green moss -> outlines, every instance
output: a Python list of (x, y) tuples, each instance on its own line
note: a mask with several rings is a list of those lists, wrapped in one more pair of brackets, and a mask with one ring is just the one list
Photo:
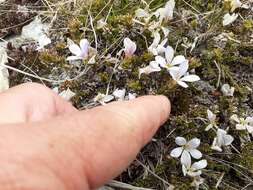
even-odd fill
[(109, 81), (110, 77), (110, 75), (108, 73), (104, 72), (102, 73), (100, 73), (98, 74), (101, 80), (101, 82), (104, 82), (105, 83)]
[(252, 29), (253, 23), (251, 19), (247, 19), (243, 21), (243, 25), (246, 30)]
[(127, 83), (127, 87), (132, 90), (137, 91), (141, 90), (141, 86), (140, 81), (136, 80), (128, 80)]
[(249, 142), (245, 144), (244, 144), (241, 151), (240, 164), (245, 167), (249, 169), (253, 174), (253, 142)]
[(72, 40), (76, 40), (79, 41), (82, 33), (81, 33), (80, 29), (82, 25), (82, 24), (77, 18), (73, 18), (71, 19), (70, 19), (67, 26), (69, 30), (69, 34), (70, 34)]
[(66, 64), (66, 58), (58, 55), (57, 54), (56, 52), (42, 51), (44, 52), (41, 52), (39, 57), (42, 62), (51, 63), (57, 64), (60, 65), (64, 66), (62, 65)]

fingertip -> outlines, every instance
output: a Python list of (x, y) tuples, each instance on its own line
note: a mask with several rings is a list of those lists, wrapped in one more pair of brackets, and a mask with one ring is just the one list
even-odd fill
[(138, 101), (143, 100), (142, 104), (143, 104), (144, 109), (146, 109), (146, 111), (153, 112), (155, 116), (160, 118), (159, 121), (159, 125), (161, 125), (168, 120), (168, 118), (170, 114), (171, 109), (171, 105), (170, 101), (166, 96), (162, 95), (150, 95), (146, 96), (143, 96), (134, 100)]
[(161, 113), (162, 119), (165, 122), (168, 118), (170, 114), (171, 108), (171, 104), (169, 99), (167, 99), (169, 98), (163, 95), (159, 95), (155, 97), (158, 99), (158, 100), (161, 106), (162, 114)]

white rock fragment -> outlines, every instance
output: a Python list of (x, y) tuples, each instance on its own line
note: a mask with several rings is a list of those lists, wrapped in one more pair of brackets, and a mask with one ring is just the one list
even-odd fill
[(42, 23), (41, 19), (38, 17), (36, 17), (34, 21), (27, 25), (22, 28), (21, 38), (26, 39), (34, 40), (38, 42), (40, 38), (48, 32), (49, 28), (49, 24), (45, 23)]
[(9, 89), (9, 76), (8, 69), (2, 66), (1, 65), (3, 65), (8, 62), (8, 57), (5, 49), (0, 47), (0, 88), (0, 92), (2, 92), (8, 89)]

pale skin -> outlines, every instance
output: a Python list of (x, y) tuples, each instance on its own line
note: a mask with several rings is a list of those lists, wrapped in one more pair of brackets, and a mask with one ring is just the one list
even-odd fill
[(163, 96), (145, 96), (132, 101), (122, 102), (117, 102), (84, 111), (78, 111), (72, 105), (61, 98), (49, 89), (41, 85), (32, 83), (28, 83), (10, 89), (0, 94), (0, 168), (0, 189), (11, 190), (91, 190), (101, 186), (109, 180), (117, 176), (133, 161), (140, 150), (152, 137), (158, 129), (168, 118), (170, 111), (170, 104), (168, 99)]

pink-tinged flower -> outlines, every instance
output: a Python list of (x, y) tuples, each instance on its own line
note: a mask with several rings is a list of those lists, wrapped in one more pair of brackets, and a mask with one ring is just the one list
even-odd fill
[(89, 54), (89, 49), (90, 45), (87, 39), (82, 39), (80, 42), (80, 46), (79, 46), (76, 44), (75, 43), (70, 45), (69, 48), (70, 51), (73, 55), (74, 53), (74, 56), (70, 56), (66, 59), (69, 61), (80, 60), (86, 60), (88, 58)]
[(124, 52), (126, 57), (131, 57), (135, 52), (137, 48), (137, 47), (136, 43), (131, 40), (132, 39), (126, 38), (124, 40)]

